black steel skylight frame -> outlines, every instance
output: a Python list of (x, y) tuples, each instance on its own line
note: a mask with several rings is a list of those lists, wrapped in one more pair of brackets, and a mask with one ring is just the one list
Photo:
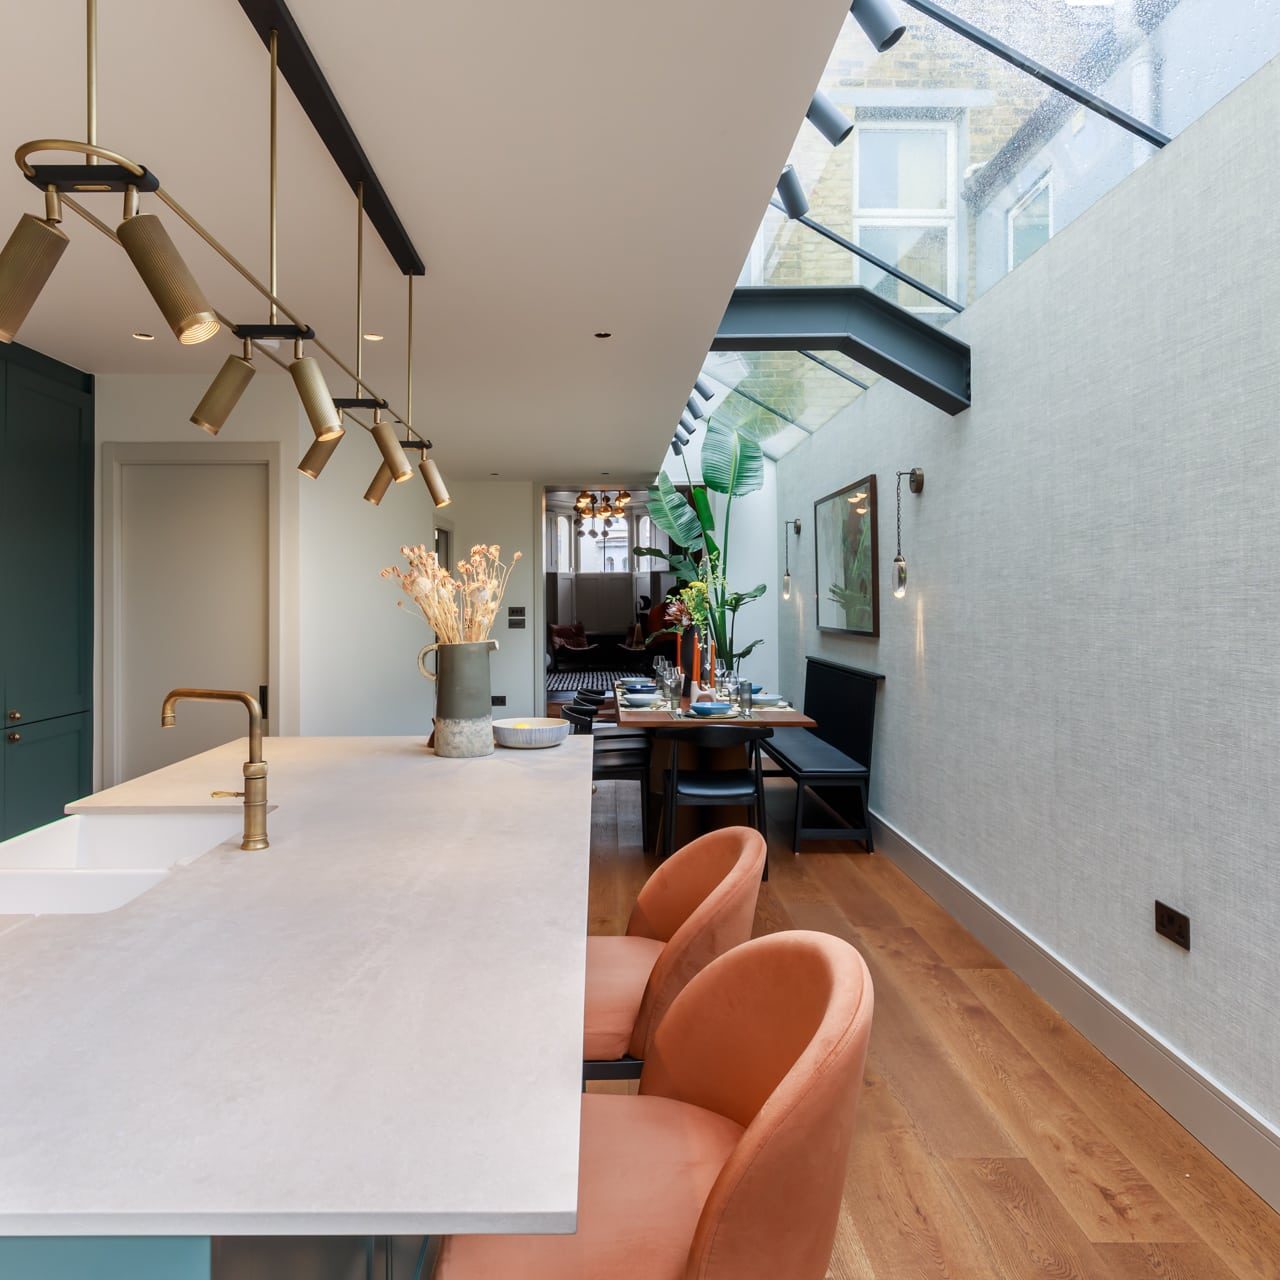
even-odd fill
[(903, 0), (906, 4), (974, 44), (1131, 133), (1156, 148), (1162, 148), (1171, 141), (1170, 137), (1119, 108), (1070, 79), (1056, 72), (930, 0)]

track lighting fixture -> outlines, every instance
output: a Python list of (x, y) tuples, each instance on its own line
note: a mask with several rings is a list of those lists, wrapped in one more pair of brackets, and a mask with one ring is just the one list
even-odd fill
[(379, 505), (388, 491), (392, 482), (392, 471), (384, 460), (380, 465), (364, 495), (364, 500), (375, 507)]
[(246, 337), (243, 343), (243, 355), (230, 354), (191, 416), (190, 421), (211, 435), (216, 437), (255, 375), (255, 369), (252, 360), (252, 341)]
[(784, 573), (781, 586), (782, 600), (787, 601), (791, 598), (792, 590), (792, 581), (789, 564), (789, 539), (788, 534), (793, 534), (798, 537), (801, 531), (801, 522), (799, 518), (783, 521), (784, 533)]
[(677, 426), (675, 433), (675, 437), (682, 447), (687, 446), (690, 442), (690, 437), (684, 432), (683, 428)]
[(60, 210), (56, 191), (46, 192), (46, 217), (42, 219), (28, 213), (24, 213), (0, 253), (0, 341), (7, 343), (13, 340), (69, 243), (69, 239), (59, 226)]
[(905, 26), (890, 0), (852, 0), (851, 11), (853, 17), (871, 42), (877, 52), (884, 53), (895, 45), (905, 33)]
[(678, 438), (673, 437), (670, 447), (673, 454), (677, 457), (681, 457), (683, 453), (683, 447)]
[(687, 433), (691, 435), (696, 432), (698, 425), (697, 419), (686, 409), (681, 415), (679, 420), (679, 424)]
[(375, 407), (373, 424), (371, 434), (395, 483), (402, 483), (412, 477), (413, 469), (391, 423), (382, 420), (380, 410)]
[(714, 398), (716, 392), (715, 388), (704, 376), (701, 375), (695, 380), (694, 389), (704, 400), (709, 401)]
[(809, 211), (810, 206), (805, 191), (793, 166), (789, 164), (783, 169), (777, 185), (777, 194), (788, 218), (793, 219), (804, 217)]
[(317, 439), (324, 440), (340, 437), (344, 432), (341, 422), (341, 416), (334, 403), (318, 361), (313, 357), (303, 355), (303, 341), (295, 338), (294, 358), (289, 367), (298, 395)]
[(301, 473), (313, 479), (318, 479), (325, 466), (333, 454), (341, 440), (342, 436), (335, 436), (327, 439), (316, 439), (306, 453), (296, 469)]
[(707, 407), (705, 403), (695, 390), (690, 395), (687, 401), (687, 411), (696, 419), (701, 419), (707, 417), (708, 411)]
[(424, 455), (419, 468), (434, 504), (438, 508), (443, 508), (451, 504), (451, 498), (436, 463), (424, 450)]
[(126, 214), (116, 231), (117, 237), (178, 341), (184, 345), (195, 345), (211, 339), (220, 329), (220, 322), (157, 215), (136, 213), (137, 190), (131, 187), (126, 194)]
[(853, 130), (853, 121), (842, 112), (833, 100), (819, 89), (814, 95), (806, 115), (807, 119), (818, 129), (832, 146), (837, 146), (844, 142)]

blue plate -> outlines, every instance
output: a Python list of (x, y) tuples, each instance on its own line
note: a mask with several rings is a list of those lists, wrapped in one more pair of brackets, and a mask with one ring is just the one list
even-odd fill
[(620, 683), (626, 692), (645, 693), (656, 692), (658, 688), (657, 684), (651, 681), (634, 681), (630, 682), (624, 681)]
[(724, 715), (732, 709), (729, 702), (698, 702), (692, 704), (690, 709), (698, 716)]
[(753, 683), (751, 687), (753, 694), (758, 694), (764, 691), (764, 687), (762, 684)]

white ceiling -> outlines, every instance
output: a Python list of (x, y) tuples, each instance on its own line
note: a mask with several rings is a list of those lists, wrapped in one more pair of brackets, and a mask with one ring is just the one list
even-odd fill
[[(654, 474), (848, 7), (848, 0), (653, 0), (643, 5), (557, 0), (536, 4), (406, 3), (401, 0), (293, 0), (293, 12), (428, 268), (416, 287), (415, 425), (431, 437), (448, 475), (528, 478), (576, 486), (609, 470), (615, 483)], [(101, 0), (98, 142), (154, 169), (168, 190), (261, 275), (266, 276), (267, 54), (235, 0)], [(71, 246), (20, 335), (23, 342), (91, 372), (213, 372), (233, 345), (224, 335), (197, 349), (175, 343), (121, 251), (68, 212)], [(289, 91), (281, 84), (281, 294), (349, 362), (354, 344), (354, 198)], [(7, 7), (0, 51), (0, 151), (36, 137), (84, 137), (83, 0)], [(403, 408), (405, 284), (371, 228), (366, 229), (366, 329), (388, 337), (366, 347), (366, 374), (397, 408)], [(241, 319), (266, 318), (259, 299), (168, 214), (175, 238), (218, 309)], [(38, 199), (13, 167), (0, 186), (0, 234)], [(119, 220), (118, 196), (96, 196), (90, 207), (109, 224)], [(333, 371), (334, 394), (351, 394), (349, 382)], [(152, 344), (131, 339), (135, 328), (158, 333)]]

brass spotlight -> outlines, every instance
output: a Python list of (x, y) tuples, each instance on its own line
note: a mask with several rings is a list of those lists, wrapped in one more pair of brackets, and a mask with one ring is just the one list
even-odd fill
[(191, 416), (190, 421), (211, 435), (216, 436), (228, 418), (251, 381), (256, 371), (252, 362), (252, 342), (245, 338), (242, 355), (229, 355)]
[[(117, 236), (150, 294), (181, 344), (190, 345), (201, 343), (213, 337), (220, 329), (219, 321), (157, 215), (136, 213), (125, 217), (117, 229)], [(132, 202), (126, 201), (126, 213)]]
[(395, 483), (401, 483), (411, 478), (413, 470), (391, 423), (381, 420), (380, 410), (375, 408), (372, 436)]
[(69, 243), (68, 237), (57, 224), (60, 218), (56, 193), (51, 191), (46, 196), (46, 219), (25, 213), (0, 252), (0, 341), (7, 343), (13, 340)]
[(344, 433), (339, 412), (334, 404), (319, 364), (316, 358), (302, 355), (302, 340), (295, 340), (295, 357), (288, 367), (301, 401), (317, 439), (326, 440), (339, 437)]
[(364, 500), (375, 507), (379, 505), (388, 491), (392, 482), (392, 473), (390, 468), (384, 460), (380, 465), (373, 479), (364, 495)]
[(342, 436), (335, 436), (327, 439), (319, 439), (315, 440), (298, 465), (297, 470), (312, 479), (318, 478), (340, 442)]
[(425, 452), (419, 467), (431, 497), (436, 507), (441, 508), (448, 506), (452, 501), (436, 463)]

